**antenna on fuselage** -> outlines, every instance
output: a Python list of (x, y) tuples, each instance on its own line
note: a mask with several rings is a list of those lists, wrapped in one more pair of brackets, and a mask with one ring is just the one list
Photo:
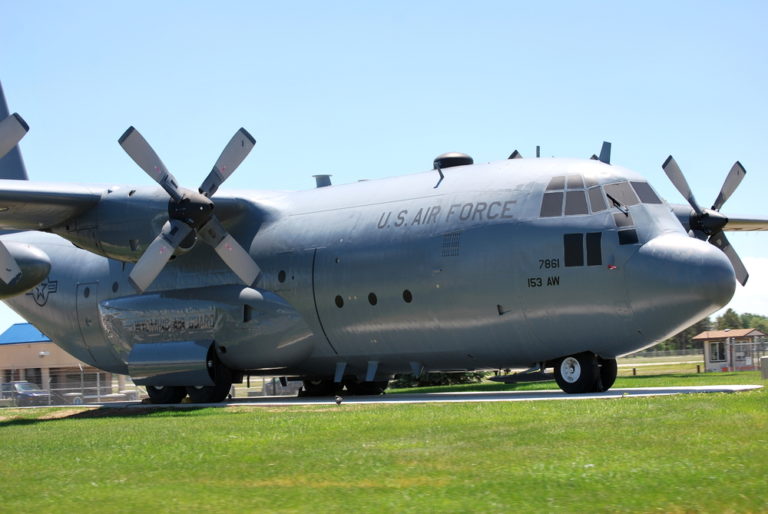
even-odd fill
[(449, 152), (440, 155), (435, 158), (433, 162), (433, 169), (437, 170), (440, 176), (438, 183), (433, 188), (437, 188), (445, 177), (441, 169), (450, 167), (472, 165), (474, 162), (472, 157), (466, 154), (457, 152)]
[(320, 174), (312, 176), (316, 181), (316, 188), (328, 187), (332, 185), (331, 178), (332, 175), (326, 174)]
[(598, 160), (606, 164), (610, 164), (611, 150), (611, 142), (604, 141), (601, 148), (600, 155), (598, 156), (594, 154), (589, 158), (592, 160)]

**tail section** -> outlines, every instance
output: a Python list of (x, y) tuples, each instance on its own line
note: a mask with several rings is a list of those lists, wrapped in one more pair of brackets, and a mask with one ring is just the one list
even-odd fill
[[(18, 144), (7, 153), (4, 157), (0, 158), (0, 179), (28, 180), (28, 176)], [(4, 120), (10, 115), (3, 91), (1, 82), (0, 85), (0, 120)]]

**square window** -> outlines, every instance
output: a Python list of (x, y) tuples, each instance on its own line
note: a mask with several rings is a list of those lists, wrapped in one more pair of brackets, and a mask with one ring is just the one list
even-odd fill
[(564, 193), (560, 192), (556, 192), (552, 193), (544, 193), (540, 215), (542, 217), (553, 217), (562, 215)]
[(583, 179), (581, 175), (567, 175), (567, 187), (569, 190), (576, 189), (584, 189), (584, 184)]
[(588, 214), (588, 211), (586, 195), (584, 191), (568, 191), (566, 194), (565, 215), (573, 215)]
[(591, 207), (593, 213), (602, 211), (607, 209), (607, 205), (601, 189), (599, 186), (598, 187), (594, 187), (588, 190), (588, 195)]
[(580, 234), (564, 234), (564, 263), (565, 267), (584, 266), (584, 234), (578, 233)]
[(549, 184), (547, 188), (548, 191), (553, 190), (563, 190), (565, 183), (565, 176), (558, 176), (551, 179)]

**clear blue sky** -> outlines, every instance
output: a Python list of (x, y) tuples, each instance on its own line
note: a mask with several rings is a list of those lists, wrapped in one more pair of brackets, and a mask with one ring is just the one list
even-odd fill
[[(645, 174), (668, 201), (683, 202), (659, 167), (670, 152), (677, 158), (702, 205), (712, 203), (732, 162), (741, 160), (749, 175), (724, 209), (725, 213), (767, 216), (768, 164), (766, 145), (768, 110), (768, 2), (399, 2), (149, 2), (54, 1), (10, 2), (0, 3), (0, 76), (12, 111), (19, 111), (32, 127), (21, 146), (32, 180), (149, 184), (149, 180), (124, 153), (115, 141), (130, 124), (138, 127), (179, 180), (190, 188), (199, 184), (234, 131), (243, 125), (258, 139), (257, 147), (225, 187), (251, 189), (296, 189), (313, 187), (313, 173), (331, 173), (336, 183), (423, 171), (443, 151), (464, 151), (480, 162), (505, 158), (514, 148), (531, 157), (539, 144), (545, 156), (590, 156), (605, 139), (613, 143), (613, 162)], [(732, 305), (738, 310), (768, 314), (768, 234), (728, 235), (753, 274)]]

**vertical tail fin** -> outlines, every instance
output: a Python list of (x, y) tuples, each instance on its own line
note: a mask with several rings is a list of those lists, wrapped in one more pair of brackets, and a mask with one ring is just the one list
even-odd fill
[[(0, 158), (0, 179), (5, 179), (28, 180), (28, 177), (21, 153), (18, 145), (8, 152), (4, 157)], [(3, 91), (1, 82), (0, 85), (0, 120), (3, 120), (10, 115)]]

